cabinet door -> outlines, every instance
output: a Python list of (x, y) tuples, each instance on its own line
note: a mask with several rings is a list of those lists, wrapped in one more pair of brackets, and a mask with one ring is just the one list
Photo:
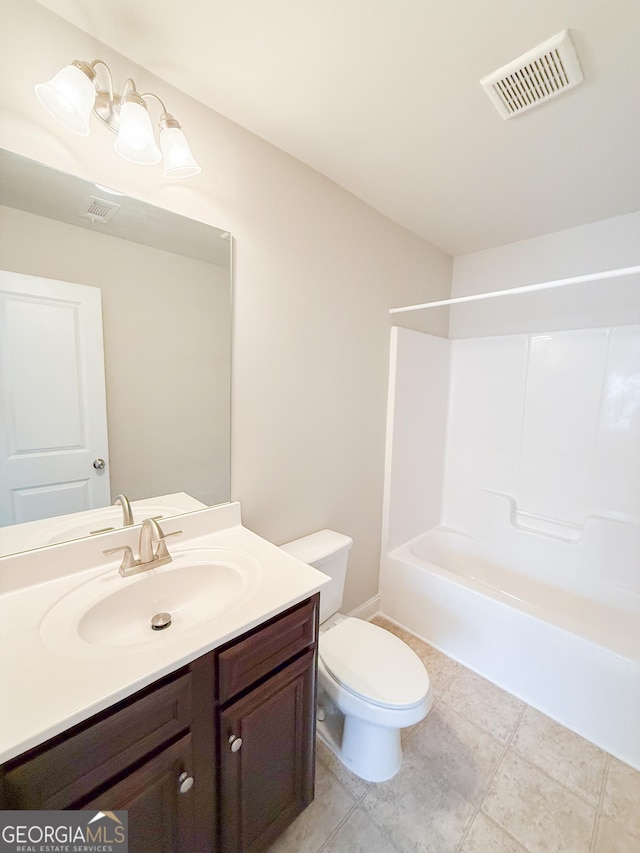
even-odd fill
[(192, 757), (191, 735), (186, 735), (118, 783), (87, 803), (82, 804), (83, 809), (116, 810), (128, 810), (129, 853), (185, 853), (197, 850), (193, 837), (194, 819), (194, 797), (196, 780), (191, 790), (181, 794), (179, 778), (184, 771), (191, 777)]
[(220, 782), (221, 808), (220, 843), (222, 853), (257, 853), (267, 848), (284, 829), (313, 799), (315, 743), (315, 716), (313, 709), (315, 698), (315, 656), (313, 650), (309, 652), (223, 711), (221, 715), (220, 736), (221, 773)]

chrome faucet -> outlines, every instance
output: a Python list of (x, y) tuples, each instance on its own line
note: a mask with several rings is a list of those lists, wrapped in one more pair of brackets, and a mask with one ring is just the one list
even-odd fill
[(134, 524), (134, 519), (132, 510), (129, 499), (123, 494), (119, 494), (114, 501), (114, 506), (119, 504), (122, 508), (123, 514), (123, 526), (130, 526)]
[(149, 570), (171, 562), (172, 558), (169, 553), (165, 541), (167, 537), (180, 535), (183, 531), (177, 531), (167, 534), (163, 532), (155, 518), (148, 518), (143, 521), (140, 532), (139, 545), (139, 559), (135, 558), (131, 547), (126, 545), (108, 549), (103, 552), (106, 556), (120, 551), (124, 551), (123, 559), (118, 572), (123, 577)]

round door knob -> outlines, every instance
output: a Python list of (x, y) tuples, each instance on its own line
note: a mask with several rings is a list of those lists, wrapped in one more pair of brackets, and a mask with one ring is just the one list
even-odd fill
[(96, 470), (100, 470), (104, 469), (106, 465), (105, 461), (101, 458), (98, 458), (93, 461), (93, 466)]
[(238, 736), (232, 734), (229, 738), (229, 742), (231, 751), (235, 753), (241, 749), (242, 745), (242, 738)]
[(182, 795), (186, 793), (194, 786), (194, 779), (191, 775), (190, 777), (187, 772), (182, 772), (178, 778), (178, 783), (179, 791)]

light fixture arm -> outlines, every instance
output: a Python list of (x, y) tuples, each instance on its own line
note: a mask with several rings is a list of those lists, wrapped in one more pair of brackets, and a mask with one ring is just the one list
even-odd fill
[(141, 95), (143, 99), (150, 97), (155, 99), (160, 105), (162, 109), (162, 114), (159, 123), (160, 129), (171, 128), (181, 129), (181, 126), (177, 120), (170, 114), (161, 98), (154, 93), (148, 92)]
[(121, 96), (121, 101), (124, 101), (128, 94), (133, 94), (137, 95), (142, 98), (137, 91), (135, 81), (131, 78), (127, 78), (124, 82)]
[(159, 103), (162, 108), (163, 113), (167, 113), (165, 105), (161, 98), (155, 94), (150, 92), (141, 94), (142, 99), (150, 97), (155, 99)]
[[(106, 69), (106, 73), (108, 82), (108, 92), (110, 100), (113, 100), (114, 94), (112, 73), (107, 63), (99, 59), (96, 59), (89, 64), (89, 67), (93, 69), (95, 75), (95, 65), (102, 65)], [(76, 63), (81, 65), (83, 63), (77, 63), (77, 60)]]

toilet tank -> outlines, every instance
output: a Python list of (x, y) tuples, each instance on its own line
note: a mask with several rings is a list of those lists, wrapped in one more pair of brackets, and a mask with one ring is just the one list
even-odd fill
[(322, 588), (320, 600), (320, 622), (322, 623), (339, 611), (342, 605), (348, 558), (348, 554), (353, 542), (352, 538), (332, 530), (325, 529), (279, 546), (286, 552), (326, 574), (330, 577), (331, 581)]

